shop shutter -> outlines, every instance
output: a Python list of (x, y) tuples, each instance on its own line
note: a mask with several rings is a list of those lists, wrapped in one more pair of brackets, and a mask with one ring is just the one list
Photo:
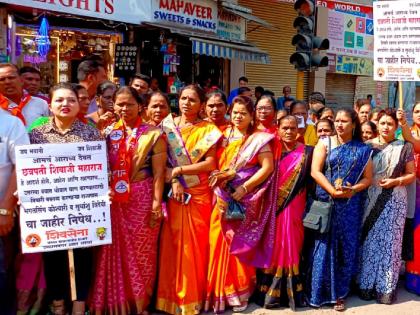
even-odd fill
[[(293, 22), (297, 15), (292, 3), (283, 3), (270, 0), (262, 0), (258, 1), (252, 0), (243, 0), (238, 3), (253, 10), (252, 14), (257, 16), (263, 19), (275, 27), (275, 29), (270, 29), (263, 27), (259, 27), (253, 22), (247, 24), (247, 40), (254, 44), (259, 48), (269, 54), (272, 63), (267, 65), (245, 63), (245, 75), (248, 77), (251, 88), (259, 85), (274, 92), (277, 97), (282, 95), (282, 87), (286, 85), (290, 85), (292, 89), (292, 95), (296, 96), (296, 81), (297, 73), (293, 66), (289, 62), (290, 55), (296, 50), (291, 44), (292, 37), (297, 33), (293, 26)], [(306, 99), (308, 92), (308, 75), (305, 75), (305, 86), (304, 91)]]
[(326, 81), (326, 100), (327, 106), (331, 107), (335, 109), (346, 107), (351, 107), (353, 106), (357, 76), (351, 75), (342, 74), (328, 73)]

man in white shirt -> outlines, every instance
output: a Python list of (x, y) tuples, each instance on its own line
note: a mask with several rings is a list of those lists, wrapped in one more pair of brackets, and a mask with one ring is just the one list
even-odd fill
[(9, 100), (8, 109), (12, 114), (20, 118), (17, 112), (22, 114), (24, 124), (29, 127), (36, 119), (42, 116), (49, 116), (49, 110), (47, 102), (39, 98), (24, 93), (23, 85), (23, 81), (19, 74), (19, 69), (15, 65), (8, 63), (0, 63), (0, 92)]
[[(14, 221), (13, 212), (17, 200), (13, 194), (17, 188), (15, 168), (15, 147), (19, 145), (29, 144), (29, 137), (23, 124), (18, 118), (13, 116), (6, 111), (0, 108), (0, 297), (0, 309), (2, 314), (12, 314), (13, 310), (10, 309), (13, 304), (13, 299), (14, 291), (9, 286), (11, 282), (10, 276), (14, 267), (13, 260), (14, 255), (8, 251), (14, 248), (10, 246), (10, 238), (6, 237), (12, 229)], [(7, 254), (4, 250), (8, 247)]]

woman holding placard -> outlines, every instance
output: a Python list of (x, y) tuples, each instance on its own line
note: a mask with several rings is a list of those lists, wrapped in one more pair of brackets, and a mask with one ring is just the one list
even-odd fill
[[(34, 128), (29, 134), (31, 143), (32, 144), (81, 142), (102, 140), (99, 132), (93, 127), (83, 123), (77, 118), (80, 108), (77, 94), (71, 84), (65, 83), (61, 83), (51, 88), (50, 93), (50, 109), (53, 116), (44, 124)], [(43, 254), (47, 287), (48, 292), (52, 300), (51, 313), (59, 315), (66, 314), (66, 300), (69, 294), (70, 285), (69, 282), (70, 277), (69, 274), (67, 251), (52, 251)], [(92, 259), (91, 249), (75, 249), (74, 253), (76, 276), (77, 300), (73, 302), (73, 314), (84, 314), (85, 310), (85, 303), (90, 285), (90, 279)]]
[(113, 244), (100, 247), (96, 258), (95, 279), (92, 289), (92, 297), (91, 310), (97, 314), (145, 314), (151, 298), (156, 273), (157, 245), (160, 222), (162, 215), (162, 199), (165, 169), (167, 156), (167, 146), (161, 135), (160, 129), (143, 122), (142, 118), (138, 115), (142, 102), (136, 91), (131, 87), (121, 87), (114, 93), (114, 110), (119, 113), (120, 119), (107, 132), (107, 138), (113, 200), (111, 207), (112, 233)]

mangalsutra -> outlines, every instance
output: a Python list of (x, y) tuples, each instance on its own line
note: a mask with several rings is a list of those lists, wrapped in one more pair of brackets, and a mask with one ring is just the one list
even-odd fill
[[(347, 172), (343, 177), (340, 176), (341, 170), (341, 163), (340, 156), (338, 153), (337, 158), (337, 170), (338, 176), (336, 180), (334, 181), (334, 185), (335, 187), (339, 187), (343, 186), (344, 182), (344, 181), (350, 174), (354, 168), (356, 164), (357, 160), (356, 153), (356, 148), (353, 147), (352, 150), (352, 155), (353, 161), (351, 166)], [(337, 135), (337, 140), (340, 144), (341, 146), (340, 140), (339, 142), (338, 137)]]

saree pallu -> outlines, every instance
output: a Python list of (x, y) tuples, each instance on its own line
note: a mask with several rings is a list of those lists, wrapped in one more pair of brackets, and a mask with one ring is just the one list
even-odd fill
[[(220, 212), (220, 208), (226, 208), (230, 196), (219, 188), (215, 190), (217, 201), (212, 213), (210, 231), (210, 252), (208, 273), (207, 280), (207, 294), (206, 298), (205, 311), (212, 309), (216, 313), (225, 311), (226, 305), (233, 306), (240, 306), (242, 302), (247, 302), (253, 291), (255, 284), (255, 268), (247, 264), (243, 263), (235, 256), (230, 253), (230, 237), (226, 235), (222, 229), (223, 216)], [(240, 155), (248, 156), (242, 168), (249, 169), (245, 172), (237, 169), (238, 176), (244, 182), (253, 176), (258, 169), (255, 167), (258, 162), (256, 156), (261, 148), (272, 140), (272, 136), (265, 134), (259, 134), (256, 137), (252, 135), (244, 145), (244, 149), (241, 151), (242, 140), (235, 140), (228, 144), (220, 154), (219, 159), (219, 169), (223, 170), (236, 167), (231, 163)], [(241, 204), (245, 207), (246, 215), (248, 215), (249, 204), (241, 200)], [(228, 137), (230, 129), (224, 135)], [(232, 185), (237, 188), (237, 183)], [(265, 135), (267, 139), (262, 139)], [(238, 157), (237, 161), (241, 162)], [(253, 195), (256, 191), (251, 192)]]
[[(208, 184), (208, 173), (197, 174), (199, 184), (184, 189), (191, 195), (191, 199), (187, 206), (169, 198), (167, 207), (168, 219), (164, 222), (160, 239), (159, 271), (156, 309), (172, 314), (198, 314), (203, 307), (206, 295), (206, 287), (209, 241), (209, 230), (212, 207), (211, 203), (212, 194)], [(215, 145), (221, 136), (220, 131), (213, 125), (207, 122), (201, 122), (195, 125), (171, 131), (167, 136), (170, 141), (176, 131), (182, 138), (182, 149), (187, 153), (187, 157), (191, 164), (199, 161), (213, 145)], [(171, 148), (169, 161), (172, 167), (177, 166), (177, 156), (171, 156), (171, 152), (180, 153), (180, 147)]]
[(360, 269), (357, 281), (359, 286), (361, 298), (367, 300), (376, 298), (379, 303), (390, 304), (394, 301), (400, 271), (403, 234), (407, 211), (407, 187), (398, 186), (386, 189), (380, 187), (377, 182), (383, 178), (396, 178), (404, 174), (406, 163), (413, 159), (411, 144), (396, 140), (383, 147), (379, 146), (374, 149), (373, 163), (374, 167), (374, 184), (369, 187), (361, 236), (360, 259)]
[(142, 181), (129, 184), (131, 191), (128, 203), (112, 203), (111, 208), (112, 232), (113, 244), (97, 247), (96, 264), (96, 271), (90, 304), (92, 313), (99, 314), (139, 314), (146, 310), (151, 298), (156, 274), (157, 248), (158, 236), (160, 225), (150, 229), (149, 222), (152, 209), (153, 187), (153, 177), (148, 177)]
[[(230, 253), (234, 255), (243, 263), (259, 268), (265, 268), (270, 266), (274, 243), (275, 231), (275, 212), (272, 208), (266, 209), (263, 206), (264, 199), (269, 193), (269, 188), (272, 181), (272, 175), (251, 193), (246, 194), (240, 201), (244, 206), (246, 210), (245, 220), (241, 221), (221, 221), (222, 230), (225, 235), (229, 235), (230, 243)], [(247, 146), (245, 143), (239, 154), (235, 164), (237, 168), (235, 177), (231, 182), (232, 187), (237, 187), (245, 183), (261, 167), (257, 164), (248, 168), (246, 167), (249, 162), (258, 155), (259, 148), (255, 143), (260, 143), (261, 147), (269, 143), (274, 139), (274, 135), (263, 132), (257, 132), (248, 138), (250, 144), (254, 141), (254, 145)], [(223, 201), (223, 205), (226, 207), (231, 197), (225, 190), (216, 188), (215, 192), (219, 198), (218, 201)]]
[(301, 145), (278, 162), (272, 184), (275, 188), (273, 198), (266, 198), (266, 206), (269, 207), (273, 204), (276, 209), (276, 230), (272, 260), (270, 268), (261, 269), (257, 270), (257, 288), (253, 297), (257, 304), (266, 308), (273, 308), (288, 304), (293, 310), (297, 306), (304, 306), (303, 291), (299, 267), (304, 236), (304, 231), (302, 219), (306, 204), (306, 186), (312, 158), (312, 148)]
[[(351, 281), (357, 272), (357, 252), (359, 248), (359, 234), (363, 213), (364, 192), (355, 194), (351, 199), (334, 199), (331, 217), (330, 231), (324, 234), (314, 233), (314, 242), (309, 254), (305, 290), (308, 303), (316, 308), (326, 304), (332, 304), (347, 296), (350, 290)], [(325, 174), (326, 166), (324, 166), (324, 173), (331, 184), (338, 178), (344, 179), (344, 183), (349, 182), (352, 186), (360, 180), (372, 153), (370, 147), (360, 142), (353, 140), (331, 150), (330, 156), (331, 174)], [(316, 199), (323, 201), (329, 201), (329, 194), (318, 185), (316, 189)]]

